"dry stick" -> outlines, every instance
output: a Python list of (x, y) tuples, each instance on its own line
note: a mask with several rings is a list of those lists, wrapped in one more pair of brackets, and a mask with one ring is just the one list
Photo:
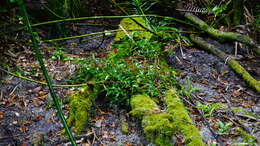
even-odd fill
[(237, 61), (222, 51), (220, 50), (215, 46), (211, 44), (210, 44), (204, 40), (200, 37), (194, 35), (190, 35), (191, 40), (195, 43), (200, 47), (209, 52), (219, 57), (220, 58), (230, 66), (237, 74), (241, 76), (246, 83), (251, 87), (255, 89), (259, 94), (260, 92), (260, 82), (259, 82), (252, 77)]
[(219, 30), (215, 29), (207, 24), (199, 18), (196, 16), (190, 13), (185, 13), (185, 18), (186, 18), (198, 26), (199, 28), (200, 29), (204, 31), (213, 37), (214, 37), (221, 40), (228, 40), (237, 41), (245, 44), (249, 46), (259, 55), (260, 55), (260, 46), (257, 46), (255, 42), (249, 37), (244, 35), (238, 34), (240, 33), (228, 32), (223, 32)]

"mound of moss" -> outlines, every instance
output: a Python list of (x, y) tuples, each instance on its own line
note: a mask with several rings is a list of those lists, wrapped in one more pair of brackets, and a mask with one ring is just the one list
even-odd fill
[(176, 130), (181, 132), (185, 137), (185, 144), (189, 146), (203, 146), (204, 144), (202, 140), (201, 136), (198, 129), (197, 129), (193, 123), (192, 119), (190, 118), (188, 113), (185, 108), (175, 89), (170, 89), (166, 94), (165, 98), (165, 102), (167, 106), (167, 113), (171, 115), (173, 118), (174, 119), (172, 124), (174, 125), (175, 129)]
[(93, 101), (97, 94), (97, 93), (94, 88), (92, 88), (88, 86), (82, 88), (78, 91), (72, 92), (69, 98), (70, 102), (70, 107), (69, 116), (67, 120), (67, 121), (69, 125), (74, 127), (77, 134), (80, 134), (81, 131), (85, 129), (83, 128), (90, 119), (89, 115), (90, 117), (91, 108), (93, 104)]
[[(148, 32), (143, 28), (134, 22), (132, 19), (136, 20), (136, 21), (142, 25), (145, 25), (145, 20), (141, 17), (137, 17), (135, 18), (131, 18), (133, 19), (127, 18), (125, 18), (121, 20), (120, 25), (123, 29), (124, 29), (131, 35), (136, 32), (143, 32), (138, 34), (140, 35), (138, 36), (141, 40), (141, 38), (150, 39), (152, 36), (153, 35), (149, 32)], [(119, 41), (125, 37), (126, 36), (126, 32), (124, 32), (123, 30), (118, 32), (117, 31), (114, 41)]]
[(199, 131), (195, 126), (189, 116), (182, 102), (178, 97), (174, 90), (169, 90), (165, 97), (165, 102), (167, 106), (166, 112), (161, 111), (158, 106), (148, 95), (144, 94), (136, 95), (132, 96), (131, 101), (131, 105), (132, 111), (129, 113), (139, 118), (142, 120), (142, 126), (145, 134), (148, 140), (150, 140), (153, 144), (161, 146), (170, 146), (175, 144), (175, 140), (174, 133), (178, 134), (181, 133), (185, 138), (185, 144), (191, 146), (204, 146)]

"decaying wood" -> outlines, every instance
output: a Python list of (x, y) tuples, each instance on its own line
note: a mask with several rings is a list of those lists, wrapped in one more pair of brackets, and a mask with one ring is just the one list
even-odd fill
[(249, 46), (259, 55), (260, 55), (260, 46), (257, 46), (255, 42), (249, 37), (244, 35), (238, 34), (240, 33), (228, 32), (223, 32), (219, 30), (215, 29), (207, 24), (199, 18), (196, 16), (190, 13), (185, 13), (185, 18), (186, 18), (198, 26), (199, 28), (200, 29), (204, 31), (213, 37), (214, 37), (220, 40), (226, 40), (237, 41), (245, 44)]
[(215, 46), (202, 39), (203, 38), (193, 35), (190, 36), (190, 37), (192, 41), (198, 45), (198, 46), (211, 53), (217, 56), (223, 60), (225, 62), (238, 74), (239, 74), (248, 85), (253, 88), (259, 93), (260, 93), (260, 82), (259, 82), (250, 75), (237, 61), (222, 51), (220, 50)]

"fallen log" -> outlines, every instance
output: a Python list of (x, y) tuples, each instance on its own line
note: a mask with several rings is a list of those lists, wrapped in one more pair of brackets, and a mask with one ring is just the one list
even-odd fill
[(194, 35), (190, 35), (191, 40), (197, 45), (203, 49), (217, 56), (222, 59), (222, 61), (226, 62), (237, 74), (241, 76), (246, 83), (251, 87), (255, 89), (259, 94), (260, 92), (260, 82), (253, 78), (238, 62), (227, 54), (220, 50), (215, 46), (202, 39), (203, 38)]
[(207, 24), (202, 20), (194, 15), (190, 13), (185, 13), (185, 15), (184, 15), (186, 19), (190, 20), (190, 21), (198, 26), (198, 28), (204, 31), (213, 37), (218, 39), (221, 40), (226, 40), (237, 41), (245, 44), (253, 48), (251, 49), (253, 50), (257, 53), (256, 54), (260, 55), (260, 46), (257, 46), (255, 42), (249, 37), (244, 35), (238, 34), (240, 33), (228, 32), (223, 32), (219, 30), (215, 29)]
[(182, 134), (185, 138), (185, 142), (184, 140), (185, 145), (190, 146), (205, 146), (201, 138), (200, 134), (198, 130), (194, 125), (187, 112), (182, 102), (179, 98), (176, 92), (173, 92), (173, 90), (169, 90), (165, 97), (165, 102), (167, 106), (167, 111), (161, 111), (159, 107), (149, 96), (145, 94), (141, 94), (132, 96), (131, 101), (131, 106), (132, 110), (130, 114), (141, 119), (143, 129), (146, 136), (153, 144), (157, 145), (170, 146), (176, 144), (176, 139), (175, 134)]

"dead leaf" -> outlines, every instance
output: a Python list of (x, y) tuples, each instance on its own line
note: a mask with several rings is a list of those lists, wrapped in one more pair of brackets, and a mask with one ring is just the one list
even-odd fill
[(245, 108), (252, 108), (252, 105), (248, 104), (243, 104), (242, 106)]
[(0, 112), (0, 120), (3, 118), (4, 114), (3, 112)]
[(241, 94), (240, 90), (234, 90), (232, 94), (233, 97), (237, 97), (241, 95)]
[(103, 138), (108, 138), (108, 134), (110, 134), (106, 131), (103, 131), (101, 134)]
[(42, 89), (42, 87), (40, 86), (35, 88), (31, 91), (34, 93), (37, 93), (41, 91)]
[(108, 139), (110, 140), (108, 141), (112, 142), (117, 141), (117, 138), (116, 137), (112, 137)]

